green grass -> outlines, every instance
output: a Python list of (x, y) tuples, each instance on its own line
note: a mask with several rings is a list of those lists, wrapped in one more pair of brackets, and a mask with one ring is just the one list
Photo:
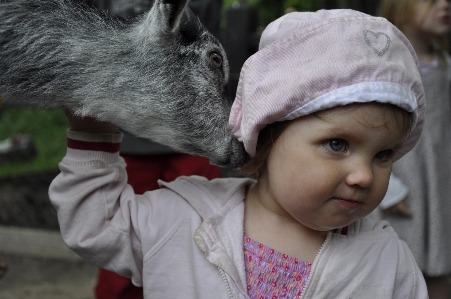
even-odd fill
[(33, 137), (35, 145), (37, 149), (37, 155), (34, 159), (27, 161), (23, 161), (5, 162), (0, 164), (0, 176), (15, 175), (39, 172), (53, 170), (57, 170), (58, 164), (66, 153), (66, 137), (65, 132), (69, 125), (63, 111), (59, 109), (23, 108), (12, 108), (3, 106), (0, 110), (0, 140), (3, 140), (15, 134), (29, 134)]

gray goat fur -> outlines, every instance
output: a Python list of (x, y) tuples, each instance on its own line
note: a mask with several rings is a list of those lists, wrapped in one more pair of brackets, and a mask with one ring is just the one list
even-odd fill
[(183, 152), (208, 157), (213, 163), (224, 167), (235, 168), (245, 163), (246, 157), (243, 145), (231, 135), (228, 129), (228, 120), (231, 104), (227, 94), (227, 85), (229, 70), (225, 52), (217, 39), (207, 31), (187, 6), (187, 0), (156, 0), (150, 11), (132, 20), (123, 20), (73, 0), (11, 0), (0, 2), (0, 95), (5, 102), (18, 100), (43, 107), (67, 107), (79, 116), (93, 116), (101, 120), (111, 122), (134, 134), (157, 142)]

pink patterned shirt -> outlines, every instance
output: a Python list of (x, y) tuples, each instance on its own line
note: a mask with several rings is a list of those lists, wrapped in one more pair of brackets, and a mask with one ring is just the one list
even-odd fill
[(310, 274), (311, 264), (286, 255), (272, 249), (249, 238), (244, 235), (244, 252), (248, 294), (253, 299), (272, 299), (285, 298), (296, 299), (300, 298), (305, 284)]

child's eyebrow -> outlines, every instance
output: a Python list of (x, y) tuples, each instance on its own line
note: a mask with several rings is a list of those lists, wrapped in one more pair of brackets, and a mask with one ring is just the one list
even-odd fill
[(355, 133), (351, 132), (347, 129), (334, 126), (329, 128), (327, 128), (327, 124), (323, 131), (326, 138), (333, 138), (348, 139), (359, 140), (363, 138), (359, 136), (360, 134)]
[(391, 149), (394, 151), (397, 151), (401, 149), (403, 144), (403, 141), (402, 143), (399, 143)]
[(326, 119), (320, 119), (324, 122), (321, 125), (322, 129), (326, 132), (330, 133), (331, 134), (343, 136), (341, 135), (352, 135), (356, 134), (351, 131), (352, 130), (353, 130), (349, 124), (345, 122), (336, 122), (332, 123), (330, 122)]
[[(335, 138), (347, 140), (352, 140), (358, 142), (366, 138), (360, 135), (362, 134), (360, 134), (351, 132), (347, 129), (334, 126), (328, 129), (327, 128), (323, 131), (325, 132), (323, 137), (326, 138), (331, 139)], [(405, 139), (399, 139), (401, 140), (395, 142), (390, 148), (391, 149), (395, 151), (400, 149), (404, 143)]]

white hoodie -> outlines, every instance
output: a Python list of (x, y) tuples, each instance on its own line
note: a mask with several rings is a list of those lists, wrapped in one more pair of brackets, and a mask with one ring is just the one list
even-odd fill
[[(93, 135), (68, 131), (68, 138), (76, 141), (76, 149), (68, 147), (68, 153), (60, 165), (61, 173), (50, 186), (49, 194), (52, 202), (57, 209), (62, 235), (67, 245), (80, 255), (101, 267), (131, 278), (135, 285), (144, 286), (144, 298), (191, 298), (195, 299), (212, 298), (248, 298), (244, 265), (243, 242), (244, 196), (246, 187), (254, 181), (247, 179), (231, 178), (209, 181), (201, 177), (181, 177), (171, 183), (159, 182), (163, 188), (137, 196), (127, 183), (124, 161), (107, 145), (120, 143), (120, 135)], [(350, 224), (347, 229), (329, 233), (327, 239), (314, 260), (308, 281), (301, 298), (330, 299), (342, 298), (349, 299), (428, 298), (425, 282), (408, 247), (397, 235), (386, 221), (377, 221), (368, 217)], [(102, 146), (107, 146), (109, 152), (104, 152)]]

